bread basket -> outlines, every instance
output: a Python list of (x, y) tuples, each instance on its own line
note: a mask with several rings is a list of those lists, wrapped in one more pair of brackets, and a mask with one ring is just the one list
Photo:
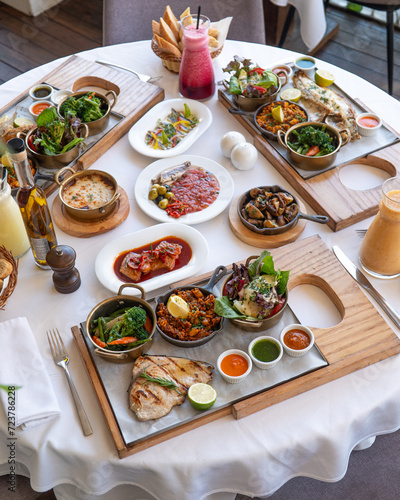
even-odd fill
[[(158, 46), (157, 41), (153, 38), (151, 43), (151, 47), (154, 53), (161, 59), (164, 66), (169, 70), (175, 73), (179, 73), (181, 58), (167, 52)], [(212, 59), (214, 60), (222, 51), (223, 45), (222, 45), (211, 52), (210, 53)]]

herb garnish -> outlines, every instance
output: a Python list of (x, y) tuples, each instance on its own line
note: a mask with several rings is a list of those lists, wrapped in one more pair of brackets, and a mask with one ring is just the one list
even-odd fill
[(180, 396), (182, 392), (180, 392), (177, 384), (173, 381), (165, 378), (157, 377), (153, 377), (147, 374), (145, 369), (140, 375), (142, 377), (146, 379), (146, 381), (155, 383), (167, 388), (171, 390), (175, 390)]

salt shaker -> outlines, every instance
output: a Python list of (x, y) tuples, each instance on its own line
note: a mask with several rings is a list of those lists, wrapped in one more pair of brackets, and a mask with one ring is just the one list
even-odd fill
[(66, 245), (57, 245), (47, 253), (46, 258), (47, 263), (54, 272), (53, 277), (54, 286), (58, 292), (66, 294), (71, 293), (77, 290), (81, 283), (79, 271), (74, 267), (76, 258), (76, 253), (73, 248)]

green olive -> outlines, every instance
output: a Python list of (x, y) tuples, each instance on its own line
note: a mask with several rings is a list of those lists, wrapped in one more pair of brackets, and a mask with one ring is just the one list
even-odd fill
[(155, 200), (157, 198), (158, 194), (158, 193), (157, 189), (151, 188), (149, 192), (149, 199), (151, 200)]
[(164, 195), (167, 191), (167, 187), (164, 185), (160, 186), (159, 186), (157, 190), (160, 195)]
[(174, 197), (174, 193), (170, 192), (166, 192), (164, 196), (166, 199), (170, 200)]
[(164, 198), (159, 202), (158, 206), (160, 206), (158, 207), (164, 210), (166, 209), (169, 203), (169, 200), (165, 198)]
[(156, 189), (157, 191), (160, 187), (160, 185), (159, 184), (155, 184), (151, 186), (151, 189)]

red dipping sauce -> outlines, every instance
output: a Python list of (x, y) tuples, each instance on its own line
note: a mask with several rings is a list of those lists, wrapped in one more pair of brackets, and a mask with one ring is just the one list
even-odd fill
[(308, 334), (301, 330), (293, 329), (286, 332), (283, 338), (285, 345), (291, 349), (296, 350), (301, 350), (307, 348), (310, 344), (311, 340)]
[(220, 188), (219, 183), (215, 176), (211, 173), (199, 167), (191, 168), (179, 179), (172, 184), (171, 189), (177, 199), (189, 206), (188, 214), (201, 211), (211, 205), (218, 197)]
[(33, 114), (38, 115), (45, 109), (51, 106), (51, 103), (48, 103), (40, 102), (31, 107), (31, 110)]
[(230, 376), (235, 377), (243, 375), (247, 371), (248, 367), (248, 362), (244, 357), (239, 354), (229, 354), (222, 359), (221, 364), (221, 370), (226, 374)]
[(367, 117), (363, 117), (358, 120), (359, 125), (360, 125), (367, 128), (374, 128), (378, 126), (379, 125), (379, 121), (375, 118), (374, 117), (366, 116)]
[(127, 250), (117, 256), (114, 262), (113, 269), (117, 277), (122, 281), (126, 283), (140, 283), (171, 271), (167, 268), (158, 269), (142, 275), (138, 281), (134, 281), (120, 272), (121, 265), (123, 260), (128, 253), (133, 252), (140, 254), (144, 251), (149, 251), (152, 247), (154, 250), (161, 241), (167, 241), (167, 242), (181, 245), (182, 249), (180, 254), (175, 261), (175, 265), (172, 271), (183, 267), (188, 264), (192, 256), (192, 250), (189, 244), (185, 241), (179, 238), (172, 236), (168, 236), (158, 240), (137, 248)]

